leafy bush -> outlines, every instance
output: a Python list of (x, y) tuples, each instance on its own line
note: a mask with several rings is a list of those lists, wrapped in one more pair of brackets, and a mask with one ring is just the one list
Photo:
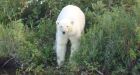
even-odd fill
[(24, 7), (23, 3), (24, 5), (26, 0), (25, 1), (23, 0), (1, 0), (0, 3), (0, 14), (1, 12), (0, 17), (0, 22), (4, 24), (7, 24), (12, 21), (15, 20), (19, 19), (20, 15), (22, 11), (23, 6)]
[(14, 23), (14, 21), (10, 23), (6, 26), (2, 25), (0, 25), (1, 30), (0, 28), (1, 32), (0, 37), (1, 42), (0, 43), (0, 49), (1, 53), (5, 52), (4, 55), (1, 56), (9, 56), (13, 55), (13, 52), (14, 54), (17, 50), (18, 52), (19, 47), (21, 42), (25, 41), (24, 33), (23, 30), (24, 32), (23, 27), (23, 23), (22, 25), (21, 21), (15, 21)]
[[(50, 66), (56, 66), (56, 61), (55, 50), (54, 52), (53, 47), (55, 40), (55, 21), (61, 9), (65, 6), (69, 4), (73, 4), (79, 6), (84, 12), (86, 16), (86, 26), (85, 31), (86, 31), (84, 36), (82, 36), (80, 49), (75, 55), (74, 60), (78, 63), (72, 63), (73, 66), (70, 65), (73, 71), (75, 67), (77, 68), (84, 69), (94, 74), (98, 73), (102, 73), (107, 75), (112, 74), (139, 74), (140, 54), (139, 50), (140, 48), (140, 4), (139, 0), (68, 0), (29, 0), (1, 0), (0, 3), (0, 57), (11, 57), (16, 59), (17, 62), (18, 60), (20, 65), (20, 70), (29, 71), (36, 71), (34, 72), (44, 71), (44, 68)], [(67, 67), (63, 69), (66, 69), (70, 70)], [(54, 71), (49, 71), (52, 72)]]
[(41, 50), (43, 54), (43, 57), (44, 55), (46, 59), (44, 60), (47, 60), (46, 64), (49, 65), (56, 65), (55, 61), (56, 63), (55, 59), (56, 61), (55, 54), (55, 50), (54, 52), (53, 48), (55, 41), (55, 22), (52, 21), (52, 20), (44, 18), (44, 19), (41, 20), (39, 26), (38, 25), (38, 30), (36, 34), (35, 33), (37, 40), (36, 40), (38, 44), (39, 45), (37, 45), (39, 50)]
[(26, 67), (26, 71), (34, 71), (36, 72), (43, 71), (43, 68), (46, 66), (47, 67), (51, 65), (54, 66), (56, 65), (55, 51), (53, 49), (54, 41), (54, 37), (55, 33), (54, 35), (55, 31), (54, 33), (55, 29), (54, 29), (55, 24), (53, 24), (52, 20), (44, 18), (43, 20), (43, 17), (40, 21), (40, 22), (38, 26), (37, 30), (32, 30), (27, 31), (26, 36), (27, 36), (26, 40), (23, 45), (24, 45), (19, 54), (20, 58), (22, 58), (22, 60), (21, 60), (24, 66), (28, 66)]
[(97, 17), (96, 16), (97, 24), (94, 24), (93, 27), (91, 27), (82, 39), (81, 45), (79, 50), (76, 54), (75, 59), (79, 66), (83, 66), (88, 69), (91, 70), (99, 70), (104, 73), (107, 74), (111, 73), (114, 74), (118, 74), (125, 73), (123, 74), (131, 73), (131, 70), (129, 69), (134, 68), (131, 66), (134, 66), (133, 61), (135, 61), (137, 56), (136, 41), (136, 36), (135, 32), (136, 26), (136, 17), (126, 12), (125, 12), (123, 8), (119, 7), (120, 8), (112, 8), (114, 9), (110, 12), (111, 11), (106, 11), (104, 14)]

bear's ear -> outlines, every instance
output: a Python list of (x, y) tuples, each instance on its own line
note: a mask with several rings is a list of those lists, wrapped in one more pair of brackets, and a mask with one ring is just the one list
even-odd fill
[(73, 25), (74, 23), (74, 21), (69, 22)]
[(59, 21), (56, 21), (56, 25), (59, 25)]

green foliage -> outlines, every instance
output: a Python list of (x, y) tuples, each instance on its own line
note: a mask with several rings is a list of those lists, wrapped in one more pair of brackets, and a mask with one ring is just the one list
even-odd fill
[(1, 12), (0, 17), (0, 23), (2, 23), (6, 24), (11, 21), (14, 20), (18, 19), (18, 18), (23, 6), (22, 3), (23, 0), (0, 0), (0, 14)]
[[(61, 9), (65, 6), (69, 4), (73, 4), (79, 6), (84, 12), (86, 16), (86, 24), (85, 33), (81, 39), (81, 45), (79, 51), (75, 55), (73, 59), (77, 62), (65, 65), (64, 69), (69, 70), (76, 71), (79, 69), (84, 69), (88, 72), (92, 72), (92, 74), (98, 74), (96, 73), (108, 75), (125, 74), (139, 75), (140, 63), (140, 33), (140, 4), (139, 0), (68, 0), (37, 0), (0, 0), (0, 53), (0, 57), (10, 57), (15, 58), (15, 60), (20, 62), (19, 71), (23, 71), (27, 72), (30, 71), (34, 71), (38, 75), (40, 71), (43, 72), (45, 71), (44, 67), (56, 66), (56, 57), (55, 52), (53, 48), (55, 41), (55, 21)], [(50, 73), (48, 69), (48, 73), (52, 74), (54, 70), (50, 68)], [(55, 73), (57, 73), (58, 69)]]
[(49, 65), (55, 65), (55, 64), (51, 62), (55, 62), (55, 56), (54, 58), (55, 52), (53, 49), (53, 48), (55, 41), (55, 22), (51, 21), (53, 20), (47, 19), (45, 19), (45, 18), (41, 20), (39, 26), (38, 25), (38, 30), (36, 34), (36, 36), (37, 40), (36, 40), (38, 44), (38, 49), (41, 50), (46, 59), (44, 60), (47, 60), (46, 64)]
[(128, 13), (123, 10), (125, 9), (119, 8), (113, 8), (112, 12), (108, 11), (107, 11), (102, 15), (101, 15), (96, 18), (97, 22), (97, 24), (94, 24), (93, 27), (91, 27), (82, 39), (81, 46), (79, 50), (76, 54), (75, 59), (79, 66), (85, 66), (85, 68), (89, 69), (93, 69), (87, 66), (89, 65), (102, 71), (103, 72), (109, 72), (111, 71), (113, 73), (117, 71), (118, 72), (114, 74), (123, 73), (123, 72), (125, 73), (130, 72), (126, 69), (128, 69), (131, 63), (131, 61), (136, 59), (136, 51), (133, 49), (136, 49), (135, 44), (136, 46), (136, 37), (135, 33), (136, 25), (135, 27), (136, 19), (136, 18)]
[(1, 30), (0, 39), (1, 40), (0, 45), (0, 49), (1, 53), (5, 52), (5, 55), (2, 56), (9, 56), (14, 55), (12, 54), (16, 51), (18, 51), (20, 43), (24, 41), (25, 41), (24, 33), (23, 30), (24, 32), (23, 26), (25, 26), (21, 23), (20, 19), (19, 21), (14, 21), (10, 23), (5, 27), (4, 25), (0, 25)]

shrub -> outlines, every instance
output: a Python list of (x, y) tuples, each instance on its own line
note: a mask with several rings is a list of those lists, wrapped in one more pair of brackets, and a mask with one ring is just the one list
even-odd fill
[(36, 28), (32, 30), (27, 31), (26, 36), (27, 36), (26, 41), (25, 40), (19, 54), (20, 58), (22, 58), (22, 60), (21, 60), (23, 65), (28, 67), (24, 67), (26, 68), (26, 71), (34, 71), (36, 72), (43, 71), (43, 69), (46, 65), (46, 67), (51, 66), (55, 66), (56, 64), (55, 51), (53, 50), (55, 30), (55, 25), (52, 20), (44, 18), (42, 18), (39, 23), (38, 28)]
[(90, 28), (85, 36), (83, 36), (80, 49), (79, 50), (76, 54), (74, 59), (75, 59), (79, 66), (83, 66), (88, 69), (91, 70), (99, 70), (104, 73), (107, 74), (111, 73), (113, 74), (126, 73), (124, 74), (131, 73), (129, 70), (133, 67), (132, 66), (133, 60), (136, 60), (136, 51), (137, 53), (136, 46), (136, 36), (135, 32), (136, 26), (136, 17), (135, 17), (130, 14), (125, 12), (123, 8), (119, 7), (120, 8), (113, 8), (112, 12), (108, 11), (107, 11), (102, 15), (101, 15), (96, 18), (97, 22), (97, 24), (94, 24), (93, 27)]
[(1, 30), (0, 39), (1, 40), (0, 45), (0, 50), (2, 54), (4, 51), (4, 55), (1, 56), (12, 56), (14, 52), (15, 54), (16, 50), (17, 52), (20, 46), (21, 42), (25, 41), (24, 33), (23, 30), (24, 32), (23, 27), (23, 23), (22, 25), (21, 21), (14, 21), (10, 23), (6, 26), (5, 26), (1, 24), (0, 26)]
[(54, 51), (53, 47), (55, 43), (55, 22), (53, 20), (44, 18), (43, 20), (42, 18), (38, 26), (38, 30), (36, 34), (35, 33), (36, 37), (37, 40), (36, 40), (38, 44), (37, 45), (38, 49), (42, 51), (43, 55), (46, 59), (45, 58), (46, 62), (45, 64), (50, 65), (56, 65), (55, 60), (56, 60), (55, 55), (55, 49)]
[[(68, 0), (29, 0), (1, 0), (0, 3), (0, 57), (9, 57), (16, 58), (16, 61), (20, 61), (17, 63), (20, 64), (20, 70), (29, 71), (37, 71), (35, 72), (43, 71), (45, 67), (52, 66), (56, 66), (56, 61), (55, 50), (54, 52), (53, 47), (55, 40), (55, 21), (61, 9), (65, 6), (69, 4), (73, 4), (78, 6), (85, 12), (86, 18), (86, 31), (84, 36), (82, 36), (80, 49), (75, 55), (74, 60), (78, 63), (74, 64), (71, 69), (75, 70), (74, 67), (78, 68), (87, 70), (89, 72), (95, 73), (114, 74), (139, 74), (139, 59), (140, 55), (139, 51), (140, 47), (140, 33), (139, 29), (140, 21), (140, 8), (138, 0)], [(63, 69), (67, 69), (68, 64), (67, 66)]]
[(1, 12), (0, 17), (0, 23), (7, 24), (12, 21), (14, 20), (18, 20), (20, 17), (20, 15), (23, 9), (22, 9), (24, 6), (26, 0), (11, 0), (13, 1), (9, 0), (1, 0), (0, 3), (0, 14)]

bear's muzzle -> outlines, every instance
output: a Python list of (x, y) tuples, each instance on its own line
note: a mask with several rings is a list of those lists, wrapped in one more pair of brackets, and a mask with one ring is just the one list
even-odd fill
[(62, 34), (65, 34), (65, 31), (62, 31)]

